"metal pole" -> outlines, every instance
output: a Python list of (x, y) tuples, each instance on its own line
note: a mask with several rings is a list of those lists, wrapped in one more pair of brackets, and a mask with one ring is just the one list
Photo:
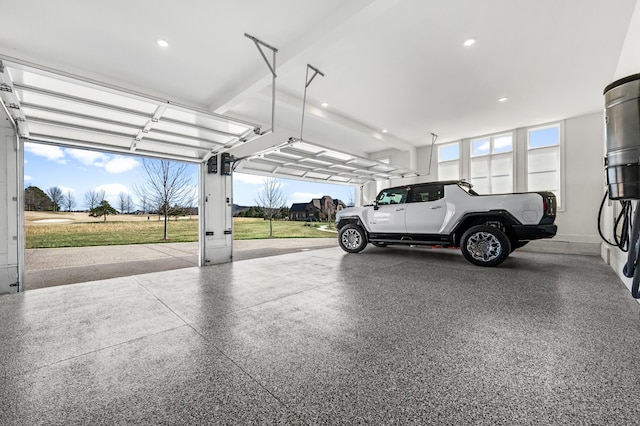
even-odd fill
[[(265, 43), (253, 36), (246, 33), (244, 35), (248, 38), (254, 42), (264, 60), (272, 75), (272, 108), (271, 125), (271, 129), (261, 133), (261, 135), (273, 132), (275, 128), (274, 124), (275, 122), (275, 104), (276, 82), (276, 78), (277, 76), (275, 71), (276, 67), (276, 54), (278, 49)], [(263, 46), (271, 50), (273, 54), (272, 65), (268, 60), (261, 46)]]
[(432, 143), (430, 153), (430, 159), (428, 167), (428, 171), (427, 175), (430, 175), (432, 162), (433, 155), (433, 151), (435, 146), (435, 143), (438, 137), (436, 134), (432, 133), (431, 132), (432, 138)]
[[(309, 64), (307, 64), (306, 72), (305, 77), (305, 86), (303, 98), (302, 115), (301, 122), (300, 135), (299, 140), (303, 142), (303, 132), (306, 103), (307, 87), (309, 86), (315, 77), (319, 74), (324, 77), (324, 75), (321, 71)], [(315, 72), (309, 80), (309, 69), (311, 69)]]

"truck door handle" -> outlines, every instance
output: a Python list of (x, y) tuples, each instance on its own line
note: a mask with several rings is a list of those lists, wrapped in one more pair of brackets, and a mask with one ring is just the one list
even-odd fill
[(402, 211), (406, 209), (403, 208), (399, 208), (394, 211)]
[(439, 209), (443, 207), (441, 206), (435, 206), (431, 207), (431, 209)]

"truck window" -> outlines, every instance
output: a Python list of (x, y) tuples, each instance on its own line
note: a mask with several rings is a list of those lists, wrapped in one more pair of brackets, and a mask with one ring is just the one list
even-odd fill
[(435, 201), (440, 199), (444, 197), (444, 185), (440, 184), (425, 184), (421, 185), (417, 185), (412, 188), (412, 202), (426, 202)]
[(408, 191), (409, 193), (409, 188), (403, 187), (398, 188), (391, 188), (383, 190), (378, 194), (377, 201), (378, 205), (401, 204), (406, 202)]

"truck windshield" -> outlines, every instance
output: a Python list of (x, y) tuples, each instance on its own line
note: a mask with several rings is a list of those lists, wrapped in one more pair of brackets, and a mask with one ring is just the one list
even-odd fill
[(391, 188), (383, 190), (378, 194), (377, 201), (378, 205), (399, 204), (405, 203), (409, 189), (410, 188), (403, 187), (399, 188)]

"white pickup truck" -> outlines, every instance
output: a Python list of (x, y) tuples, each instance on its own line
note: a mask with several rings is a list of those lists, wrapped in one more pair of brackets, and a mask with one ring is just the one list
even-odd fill
[(464, 181), (445, 181), (414, 184), (384, 189), (378, 195), (373, 205), (347, 208), (336, 212), (336, 225), (339, 231), (339, 246), (348, 253), (357, 253), (364, 249), (369, 242), (378, 247), (383, 247), (396, 244), (459, 247), (468, 261), (478, 266), (496, 266), (502, 263), (512, 251), (523, 246), (531, 240), (554, 237), (558, 227), (554, 224), (556, 213), (556, 196), (550, 192), (538, 192), (494, 195), (479, 195), (472, 190), (472, 186)]

